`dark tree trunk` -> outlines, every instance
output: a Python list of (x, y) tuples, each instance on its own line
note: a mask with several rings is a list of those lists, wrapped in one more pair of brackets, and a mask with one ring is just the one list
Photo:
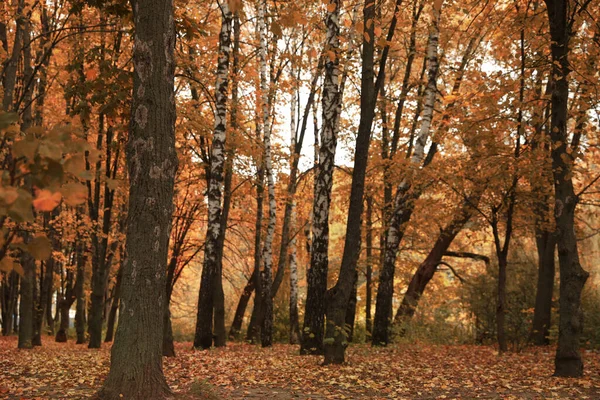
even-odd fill
[[(253, 309), (247, 330), (246, 339), (248, 342), (255, 343), (259, 340), (260, 334), (260, 324), (258, 324), (261, 302), (256, 300), (260, 297), (260, 279), (261, 253), (262, 231), (263, 208), (264, 196), (264, 168), (260, 164), (258, 170), (256, 187), (257, 205), (257, 210), (255, 226), (254, 259), (254, 270), (251, 278), (253, 281), (253, 288), (255, 292), (255, 297)], [(242, 312), (241, 318), (244, 317)]]
[(552, 298), (554, 290), (555, 270), (555, 258), (556, 240), (553, 232), (541, 229), (536, 229), (536, 242), (538, 257), (538, 276), (536, 297), (532, 328), (531, 340), (535, 345), (540, 346), (549, 345), (549, 331), (551, 324)]
[(3, 336), (11, 335), (13, 331), (13, 318), (15, 311), (19, 294), (19, 276), (16, 272), (12, 271), (5, 276), (2, 285), (3, 290), (2, 295), (2, 332)]
[(116, 279), (114, 292), (113, 296), (110, 310), (108, 315), (107, 324), (107, 329), (104, 342), (108, 343), (113, 341), (114, 329), (120, 300), (123, 269), (123, 263), (121, 263)]
[(57, 303), (57, 307), (60, 313), (60, 325), (55, 337), (55, 342), (67, 342), (70, 317), (69, 316), (69, 312), (76, 298), (74, 292), (74, 275), (72, 271), (67, 270), (67, 275), (66, 279), (64, 296), (59, 297)]
[[(326, 342), (324, 347), (325, 355), (325, 364), (336, 363), (343, 363), (345, 359), (345, 349), (347, 345), (348, 337), (345, 325), (348, 321), (347, 311), (352, 305), (351, 295), (355, 288), (357, 277), (356, 266), (360, 252), (361, 240), (361, 220), (364, 202), (363, 198), (372, 124), (374, 118), (377, 94), (374, 81), (374, 23), (367, 23), (374, 20), (375, 14), (375, 0), (365, 0), (363, 12), (365, 36), (363, 40), (361, 89), (361, 114), (356, 143), (355, 159), (351, 187), (350, 202), (341, 268), (337, 284), (328, 292)], [(355, 314), (355, 306), (356, 298), (354, 298), (354, 306), (351, 314)], [(380, 67), (380, 74), (385, 65), (384, 61)]]
[(506, 255), (498, 256), (498, 287), (497, 300), (496, 315), (497, 337), (499, 348), (499, 352), (506, 352), (508, 348), (507, 340), (505, 330), (506, 300), (506, 290), (507, 268), (507, 259)]
[(24, 252), (20, 258), (21, 265), (24, 271), (24, 275), (21, 279), (20, 289), (19, 312), (18, 347), (21, 349), (29, 349), (33, 348), (34, 324), (34, 291), (36, 275), (36, 266), (35, 261), (32, 256)]
[(372, 331), (372, 316), (371, 312), (372, 296), (372, 280), (373, 258), (372, 249), (373, 251), (373, 223), (372, 219), (373, 209), (373, 199), (370, 194), (366, 199), (367, 206), (366, 213), (366, 277), (366, 300), (365, 298), (366, 331), (370, 334)]
[(86, 314), (86, 309), (85, 283), (85, 275), (86, 257), (84, 253), (85, 250), (83, 241), (78, 240), (76, 246), (76, 271), (75, 286), (74, 290), (76, 299), (76, 305), (75, 326), (77, 335), (76, 344), (84, 344), (86, 340), (85, 333)]
[(240, 338), (245, 311), (250, 299), (253, 292), (256, 278), (256, 268), (244, 288), (240, 297), (234, 316), (230, 330), (229, 335), (229, 340), (239, 340)]
[(164, 331), (162, 351), (162, 355), (166, 357), (175, 357), (176, 355), (174, 347), (174, 341), (172, 327), (170, 308), (171, 307), (167, 306), (164, 315)]
[(568, 58), (569, 52), (569, 44), (573, 21), (568, 20), (569, 8), (575, 6), (567, 0), (546, 0), (550, 26), (553, 86), (551, 98), (551, 123), (552, 159), (555, 194), (555, 214), (560, 273), (559, 330), (558, 345), (555, 360), (555, 376), (578, 377), (583, 375), (583, 364), (579, 350), (583, 319), (581, 311), (581, 294), (589, 273), (582, 268), (579, 260), (577, 240), (575, 233), (575, 210), (578, 198), (574, 191), (571, 173), (573, 166), (573, 156), (569, 150), (567, 130), (569, 90), (568, 76), (570, 69)]
[(173, 336), (171, 318), (170, 306), (175, 279), (175, 270), (177, 266), (177, 254), (180, 247), (176, 246), (177, 251), (173, 252), (167, 268), (166, 289), (166, 300), (167, 304), (164, 311), (163, 340), (163, 356), (170, 357), (175, 357), (174, 341)]
[(358, 271), (355, 271), (354, 283), (347, 305), (345, 323), (345, 329), (347, 333), (348, 337), (348, 342), (353, 342), (353, 338), (355, 322), (356, 315), (357, 295)]
[(120, 319), (111, 353), (111, 365), (108, 377), (97, 396), (103, 399), (161, 399), (169, 397), (170, 392), (162, 370), (162, 355), (164, 312), (166, 306), (165, 279), (173, 204), (175, 176), (178, 164), (175, 142), (174, 50), (175, 44), (175, 29), (172, 0), (135, 0), (133, 6), (133, 16), (135, 31), (133, 58), (134, 71), (132, 115), (126, 153), (130, 181), (128, 213), (120, 311)]

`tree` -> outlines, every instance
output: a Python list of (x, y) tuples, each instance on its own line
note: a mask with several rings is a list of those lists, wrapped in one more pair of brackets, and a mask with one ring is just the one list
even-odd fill
[(172, 211), (174, 181), (178, 163), (175, 147), (174, 49), (175, 45), (175, 26), (173, 16), (173, 3), (169, 0), (138, 0), (133, 3), (133, 17), (135, 29), (133, 58), (134, 70), (134, 92), (131, 116), (130, 133), (126, 152), (130, 182), (127, 226), (120, 312), (121, 316), (111, 354), (111, 365), (108, 377), (97, 396), (103, 399), (157, 399), (166, 398), (170, 392), (162, 372), (162, 350), (164, 309), (166, 305), (165, 292), (165, 276)]
[[(555, 195), (555, 214), (560, 272), (559, 333), (558, 345), (555, 360), (555, 376), (577, 377), (583, 375), (583, 364), (579, 350), (583, 316), (580, 309), (582, 289), (589, 275), (580, 265), (577, 240), (575, 233), (575, 213), (578, 197), (574, 190), (572, 174), (574, 160), (569, 149), (567, 129), (569, 93), (569, 75), (571, 71), (569, 63), (569, 44), (573, 34), (574, 16), (583, 11), (590, 2), (586, 2), (579, 6), (573, 6), (569, 0), (545, 0), (550, 27), (553, 84), (551, 96), (551, 108), (550, 131), (552, 146), (552, 161)], [(576, 7), (573, 12), (569, 7)]]
[(221, 206), (223, 173), (225, 157), (225, 150), (228, 84), (229, 80), (229, 66), (231, 51), (231, 36), (233, 16), (229, 8), (228, 2), (225, 1), (219, 5), (222, 15), (221, 32), (219, 38), (219, 53), (217, 69), (217, 82), (215, 87), (216, 109), (215, 119), (211, 149), (209, 185), (208, 190), (208, 225), (204, 251), (204, 258), (199, 297), (194, 347), (209, 349), (213, 343), (213, 326), (215, 281), (219, 271), (218, 258), (218, 245), (220, 234), (222, 204)]
[(323, 84), (322, 103), (322, 124), (318, 163), (316, 172), (315, 191), (312, 218), (312, 234), (311, 261), (307, 279), (308, 283), (304, 325), (302, 331), (301, 354), (322, 354), (323, 350), (324, 324), (327, 284), (329, 235), (329, 212), (333, 182), (333, 174), (335, 153), (337, 142), (336, 132), (338, 128), (340, 108), (339, 65), (339, 38), (340, 24), (339, 20), (341, 0), (332, 0), (328, 3), (326, 20), (327, 32), (325, 55), (325, 75)]

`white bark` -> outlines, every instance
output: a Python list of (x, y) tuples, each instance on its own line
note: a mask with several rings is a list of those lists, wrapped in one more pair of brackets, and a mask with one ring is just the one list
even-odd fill
[(270, 86), (268, 81), (267, 70), (267, 0), (260, 0), (257, 19), (259, 35), (259, 49), (258, 53), (260, 76), (261, 108), (263, 130), (264, 162), (267, 181), (268, 195), (268, 201), (269, 216), (266, 235), (262, 252), (263, 268), (261, 275), (262, 288), (261, 295), (263, 298), (264, 311), (263, 318), (263, 325), (261, 333), (263, 346), (270, 346), (272, 343), (272, 301), (271, 296), (272, 274), (272, 249), (276, 223), (276, 205), (274, 179), (273, 172), (271, 152), (271, 131), (269, 101)]

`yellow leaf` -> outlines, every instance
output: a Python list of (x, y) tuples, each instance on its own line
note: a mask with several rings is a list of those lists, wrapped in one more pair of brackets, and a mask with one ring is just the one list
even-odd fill
[(327, 7), (327, 11), (330, 13), (333, 13), (336, 9), (336, 4), (332, 2), (330, 3), (329, 3)]

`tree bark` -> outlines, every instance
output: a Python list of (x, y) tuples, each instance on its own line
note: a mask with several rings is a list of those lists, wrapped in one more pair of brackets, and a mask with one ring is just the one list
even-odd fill
[(3, 289), (2, 296), (2, 335), (7, 336), (11, 335), (13, 331), (13, 322), (14, 311), (16, 307), (19, 294), (19, 276), (16, 272), (12, 271), (3, 277), (2, 288)]
[(85, 326), (86, 318), (85, 314), (86, 310), (86, 299), (84, 287), (85, 283), (85, 269), (87, 258), (84, 253), (85, 249), (83, 240), (78, 239), (76, 242), (76, 271), (75, 286), (76, 306), (75, 325), (77, 336), (76, 344), (84, 344), (86, 340), (85, 333)]
[[(18, 344), (18, 349), (29, 349), (33, 348), (34, 322), (34, 290), (36, 275), (36, 263), (32, 256), (25, 252), (23, 252), (20, 258), (20, 262), (24, 271), (24, 275), (21, 279), (20, 286), (19, 315)], [(27, 244), (29, 234), (26, 235), (25, 241)]]
[(269, 215), (266, 234), (262, 252), (263, 269), (260, 274), (261, 282), (261, 323), (261, 342), (263, 347), (270, 347), (272, 343), (273, 316), (272, 281), (272, 251), (276, 220), (276, 209), (275, 188), (271, 152), (271, 131), (269, 103), (270, 86), (267, 77), (267, 0), (261, 0), (259, 4), (258, 16), (259, 46), (258, 59), (259, 57), (260, 83), (262, 128), (264, 135), (263, 141), (264, 151), (264, 159), (268, 193), (268, 209)]
[(366, 213), (366, 274), (365, 272), (366, 286), (365, 312), (366, 318), (366, 330), (369, 335), (372, 331), (372, 315), (371, 311), (372, 295), (372, 283), (373, 261), (373, 256), (372, 252), (373, 248), (373, 223), (372, 219), (373, 211), (373, 199), (371, 195), (368, 195), (366, 199), (367, 206)]
[(341, 0), (330, 0), (326, 19), (327, 33), (325, 54), (327, 54), (325, 62), (325, 73), (322, 96), (322, 118), (321, 139), (318, 163), (316, 173), (315, 194), (312, 217), (312, 238), (311, 261), (307, 276), (308, 284), (304, 323), (302, 333), (301, 354), (323, 354), (323, 346), (328, 267), (329, 223), (329, 213), (333, 176), (334, 163), (337, 139), (336, 134), (339, 121), (340, 88), (338, 83), (339, 75), (339, 20)]
[(215, 289), (215, 276), (219, 273), (218, 248), (220, 233), (222, 207), (221, 206), (223, 175), (224, 166), (227, 117), (227, 98), (231, 49), (232, 14), (229, 9), (228, 3), (226, 1), (221, 4), (222, 16), (222, 23), (219, 38), (219, 53), (217, 69), (217, 77), (215, 89), (216, 107), (215, 123), (211, 148), (209, 189), (208, 187), (208, 225), (204, 251), (204, 257), (199, 296), (194, 347), (198, 348), (207, 349), (211, 347), (213, 343), (214, 303)]
[(175, 120), (174, 63), (175, 29), (172, 0), (135, 0), (133, 4), (133, 15), (135, 31), (133, 59), (134, 69), (133, 102), (129, 137), (126, 150), (128, 171), (130, 180), (128, 214), (125, 245), (126, 255), (123, 265), (122, 296), (119, 315), (120, 319), (111, 353), (111, 365), (108, 377), (97, 397), (104, 399), (165, 399), (171, 394), (162, 371), (162, 352), (164, 309), (166, 305), (165, 278), (174, 195), (174, 183), (178, 162), (175, 146)]
[(573, 5), (567, 0), (546, 0), (550, 26), (553, 86), (551, 98), (551, 115), (550, 130), (552, 145), (552, 160), (555, 194), (555, 214), (560, 272), (559, 331), (558, 345), (555, 360), (555, 376), (578, 377), (583, 375), (583, 364), (579, 350), (583, 319), (581, 311), (581, 294), (589, 273), (582, 268), (579, 260), (577, 239), (575, 233), (575, 210), (578, 198), (574, 191), (572, 178), (573, 156), (568, 150), (567, 129), (569, 89), (569, 44), (573, 21), (568, 20), (569, 7)]

